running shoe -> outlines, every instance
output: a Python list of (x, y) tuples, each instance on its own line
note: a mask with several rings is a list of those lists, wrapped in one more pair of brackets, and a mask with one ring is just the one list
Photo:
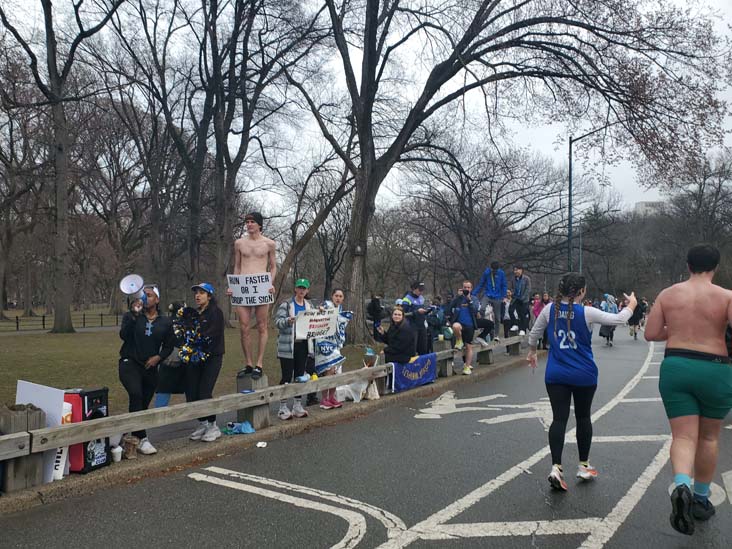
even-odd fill
[(219, 428), (215, 422), (209, 424), (206, 430), (200, 439), (204, 442), (212, 442), (216, 440), (222, 436), (222, 434)]
[(472, 372), (472, 370), (469, 365), (468, 367), (467, 365), (463, 367), (462, 372), (463, 375), (470, 375)]
[(585, 480), (593, 480), (598, 477), (598, 473), (597, 469), (590, 465), (585, 466), (579, 463), (576, 477)]
[(553, 489), (563, 491), (567, 491), (568, 489), (566, 482), (564, 481), (563, 474), (562, 470), (557, 465), (553, 465), (550, 473), (548, 477), (548, 480)]
[(208, 427), (208, 421), (201, 421), (199, 427), (194, 430), (188, 438), (195, 441), (201, 440), (202, 436), (206, 431)]
[(515, 332), (520, 330), (519, 329), (518, 325), (514, 325), (512, 326), (511, 327), (509, 331), (511, 332)]
[(455, 344), (454, 349), (458, 350), (462, 350), (464, 347), (463, 339), (459, 338), (455, 341)]
[(710, 502), (708, 498), (700, 498), (695, 496), (692, 506), (692, 513), (695, 520), (701, 521), (705, 521), (712, 517), (716, 512), (714, 505)]
[(333, 404), (328, 400), (330, 399), (323, 398), (325, 399), (321, 399), (320, 406), (319, 405), (320, 408), (325, 410), (329, 410), (334, 408)]
[(286, 404), (281, 404), (280, 408), (278, 412), (278, 416), (280, 420), (289, 420), (292, 418), (292, 414)]
[(338, 401), (335, 396), (332, 396), (329, 400), (330, 404), (334, 407), (332, 408), (340, 408), (343, 406), (342, 402)]
[(519, 332), (519, 336), (525, 336), (526, 334), (527, 333), (523, 330), (520, 330)]
[(488, 345), (488, 343), (484, 338), (480, 337), (476, 337), (474, 341), (478, 344), (482, 346)]
[(303, 418), (308, 417), (309, 413), (304, 409), (300, 400), (295, 400), (292, 411), (292, 415), (297, 418)]
[(257, 380), (261, 378), (263, 374), (262, 368), (258, 366), (253, 369), (251, 376), (253, 380)]
[(695, 529), (694, 518), (692, 513), (693, 497), (689, 487), (683, 484), (677, 486), (671, 494), (672, 512), (670, 516), (670, 525), (677, 531), (686, 535), (692, 535)]

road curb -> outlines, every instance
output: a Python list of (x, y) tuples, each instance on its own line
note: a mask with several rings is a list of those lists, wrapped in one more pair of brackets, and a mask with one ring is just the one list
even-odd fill
[(0, 497), (0, 515), (23, 511), (38, 506), (61, 501), (69, 498), (86, 495), (114, 486), (134, 483), (144, 479), (158, 477), (200, 466), (213, 459), (236, 454), (253, 447), (258, 442), (288, 438), (322, 427), (347, 422), (408, 399), (428, 397), (445, 391), (454, 386), (491, 378), (515, 367), (526, 365), (525, 356), (507, 358), (488, 366), (478, 365), (470, 376), (456, 375), (446, 378), (438, 378), (434, 383), (401, 393), (387, 395), (379, 399), (346, 404), (343, 408), (325, 411), (313, 407), (309, 408), (310, 417), (304, 420), (293, 419), (287, 422), (281, 422), (251, 435), (224, 436), (214, 443), (193, 442), (185, 438), (166, 441), (157, 444), (158, 454), (151, 456), (140, 456), (135, 460), (125, 460), (87, 475), (72, 475), (63, 480)]

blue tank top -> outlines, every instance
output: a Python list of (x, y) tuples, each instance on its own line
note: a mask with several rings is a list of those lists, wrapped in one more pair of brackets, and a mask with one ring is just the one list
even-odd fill
[(555, 304), (550, 304), (549, 319), (547, 330), (547, 334), (550, 346), (545, 376), (545, 382), (551, 384), (561, 384), (581, 386), (590, 386), (597, 385), (598, 375), (598, 370), (594, 360), (591, 345), (591, 333), (587, 326), (585, 319), (584, 306), (577, 304), (573, 304), (572, 316), (570, 320), (570, 334), (567, 333), (567, 316), (570, 306), (566, 303), (562, 303), (560, 307), (560, 313), (555, 325)]

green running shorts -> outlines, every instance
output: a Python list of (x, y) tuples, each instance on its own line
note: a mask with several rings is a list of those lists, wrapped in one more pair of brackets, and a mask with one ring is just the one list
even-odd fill
[(660, 368), (659, 389), (668, 419), (689, 415), (695, 415), (715, 419), (723, 419), (732, 408), (732, 364), (677, 356), (667, 356), (663, 361)]

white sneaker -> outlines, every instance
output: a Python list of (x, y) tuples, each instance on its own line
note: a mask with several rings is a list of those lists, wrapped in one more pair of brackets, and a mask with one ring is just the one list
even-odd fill
[(523, 330), (520, 330), (519, 332), (519, 336), (525, 336), (526, 334), (527, 333)]
[(195, 441), (201, 440), (202, 437), (207, 430), (209, 425), (208, 421), (203, 421), (199, 423), (199, 427), (194, 430), (188, 438)]
[(477, 337), (474, 339), (475, 343), (476, 343), (482, 346), (484, 346), (488, 345), (488, 343), (485, 339), (480, 337)]
[(593, 480), (598, 477), (598, 473), (597, 469), (590, 465), (585, 466), (579, 463), (576, 477), (585, 480)]
[(207, 442), (212, 442), (220, 438), (222, 434), (219, 428), (215, 422), (208, 424), (207, 428), (201, 438), (202, 441)]
[(562, 470), (557, 465), (553, 465), (550, 473), (548, 477), (548, 480), (550, 484), (554, 489), (562, 491), (567, 491), (568, 489), (566, 482), (564, 481), (563, 474)]
[(519, 329), (518, 325), (512, 325), (509, 331), (514, 332), (519, 330)]
[(303, 418), (308, 417), (309, 413), (304, 409), (300, 400), (295, 400), (293, 406), (292, 415), (297, 418)]
[(278, 412), (278, 416), (280, 420), (289, 420), (292, 418), (292, 414), (286, 404), (281, 404)]
[(145, 455), (151, 455), (157, 453), (157, 449), (149, 442), (148, 438), (141, 439), (142, 440), (137, 448), (137, 451)]

